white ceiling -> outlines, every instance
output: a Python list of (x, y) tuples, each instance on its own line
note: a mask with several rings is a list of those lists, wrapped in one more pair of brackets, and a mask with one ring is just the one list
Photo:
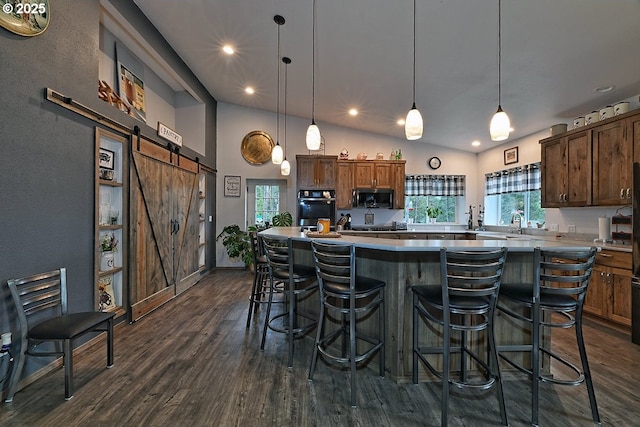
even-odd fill
[[(514, 129), (509, 140), (521, 138), (557, 123), (570, 123), (573, 118), (640, 94), (640, 0), (502, 0), (502, 106), (510, 117)], [(134, 0), (217, 101), (276, 112), (278, 27), (272, 17), (280, 13), (287, 21), (280, 29), (282, 55), (293, 59), (288, 68), (287, 114), (311, 120), (312, 90), (312, 45), (313, 0)], [(317, 0), (316, 97), (315, 117), (320, 129), (328, 123), (404, 139), (404, 128), (396, 124), (397, 119), (405, 117), (412, 104), (412, 0)], [(498, 105), (498, 0), (417, 0), (416, 102), (425, 122), (424, 136), (415, 144), (433, 144), (479, 153), (498, 144), (489, 139), (488, 124)], [(237, 53), (230, 57), (221, 52), (222, 44), (233, 43)], [(616, 90), (604, 94), (593, 91), (596, 87), (613, 84)], [(256, 95), (248, 96), (243, 90), (248, 84), (256, 88)], [(361, 111), (355, 119), (346, 113), (353, 106)], [(471, 147), (472, 140), (480, 140), (481, 147)]]

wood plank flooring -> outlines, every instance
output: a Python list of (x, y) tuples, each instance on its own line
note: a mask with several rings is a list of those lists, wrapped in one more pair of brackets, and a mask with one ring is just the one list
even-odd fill
[[(349, 379), (346, 371), (340, 372), (320, 362), (313, 383), (306, 381), (312, 344), (311, 339), (297, 340), (293, 370), (286, 368), (286, 342), (283, 334), (269, 333), (265, 352), (259, 350), (261, 326), (264, 310), (260, 311), (249, 329), (245, 328), (248, 296), (252, 278), (248, 271), (222, 270), (213, 273), (171, 302), (131, 325), (121, 325), (115, 330), (115, 367), (106, 370), (106, 356), (103, 341), (77, 355), (74, 366), (76, 391), (73, 400), (64, 401), (63, 371), (59, 369), (45, 376), (16, 394), (13, 403), (0, 403), (0, 426), (377, 426), (440, 426), (440, 387), (438, 383), (397, 384), (367, 368), (358, 370), (358, 409), (349, 406)], [(640, 426), (640, 346), (632, 345), (627, 336), (596, 324), (590, 324), (585, 331), (601, 418), (603, 426)], [(543, 384), (541, 394), (540, 426), (591, 426), (586, 386), (571, 388)], [(472, 397), (467, 393), (454, 395), (450, 402), (450, 426), (489, 426), (501, 424), (495, 392), (491, 391), (479, 397)], [(530, 385), (523, 377), (517, 376), (504, 382), (510, 426), (527, 426), (530, 419)], [(556, 349), (573, 353), (565, 336), (553, 336)]]

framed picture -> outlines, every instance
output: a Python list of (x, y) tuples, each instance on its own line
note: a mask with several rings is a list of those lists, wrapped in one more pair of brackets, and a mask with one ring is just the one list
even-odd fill
[(241, 191), (241, 176), (224, 176), (224, 197), (240, 197)]
[(135, 117), (145, 122), (146, 124), (146, 112), (145, 91), (143, 81), (120, 62), (120, 77), (118, 81), (119, 85), (119, 95), (124, 102), (130, 107), (135, 114)]
[(514, 147), (509, 149), (504, 150), (504, 164), (506, 165), (516, 163), (518, 162), (518, 147)]
[(115, 162), (115, 152), (104, 148), (99, 148), (99, 168), (105, 169), (114, 170)]

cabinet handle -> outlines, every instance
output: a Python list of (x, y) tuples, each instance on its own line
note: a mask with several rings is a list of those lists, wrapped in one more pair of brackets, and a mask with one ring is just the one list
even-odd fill
[(563, 197), (562, 196), (564, 195), (560, 194), (559, 193), (558, 201), (561, 202), (563, 201)]
[(620, 191), (620, 198), (623, 199), (625, 198), (625, 190), (623, 187)]
[(602, 253), (598, 254), (598, 255), (604, 258), (612, 258), (613, 256), (614, 255), (603, 253)]
[(627, 199), (631, 199), (631, 188), (627, 188), (626, 193), (626, 197)]

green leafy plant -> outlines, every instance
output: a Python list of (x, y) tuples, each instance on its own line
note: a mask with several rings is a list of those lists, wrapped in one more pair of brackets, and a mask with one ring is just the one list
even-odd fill
[(117, 251), (118, 241), (115, 237), (114, 233), (107, 233), (102, 236), (101, 243), (101, 250), (102, 252), (113, 251), (113, 252)]
[(432, 206), (428, 206), (426, 212), (427, 210), (427, 216), (430, 218), (436, 218), (442, 213), (442, 209), (439, 207)]
[(244, 262), (245, 266), (249, 266), (253, 261), (253, 255), (252, 253), (249, 232), (241, 230), (237, 224), (233, 224), (224, 227), (220, 234), (216, 237), (216, 241), (222, 239), (222, 243), (225, 248), (228, 255), (231, 259), (239, 259)]
[(291, 213), (287, 211), (286, 211), (278, 213), (272, 219), (273, 226), (278, 227), (284, 227), (291, 226), (293, 222), (293, 219)]

